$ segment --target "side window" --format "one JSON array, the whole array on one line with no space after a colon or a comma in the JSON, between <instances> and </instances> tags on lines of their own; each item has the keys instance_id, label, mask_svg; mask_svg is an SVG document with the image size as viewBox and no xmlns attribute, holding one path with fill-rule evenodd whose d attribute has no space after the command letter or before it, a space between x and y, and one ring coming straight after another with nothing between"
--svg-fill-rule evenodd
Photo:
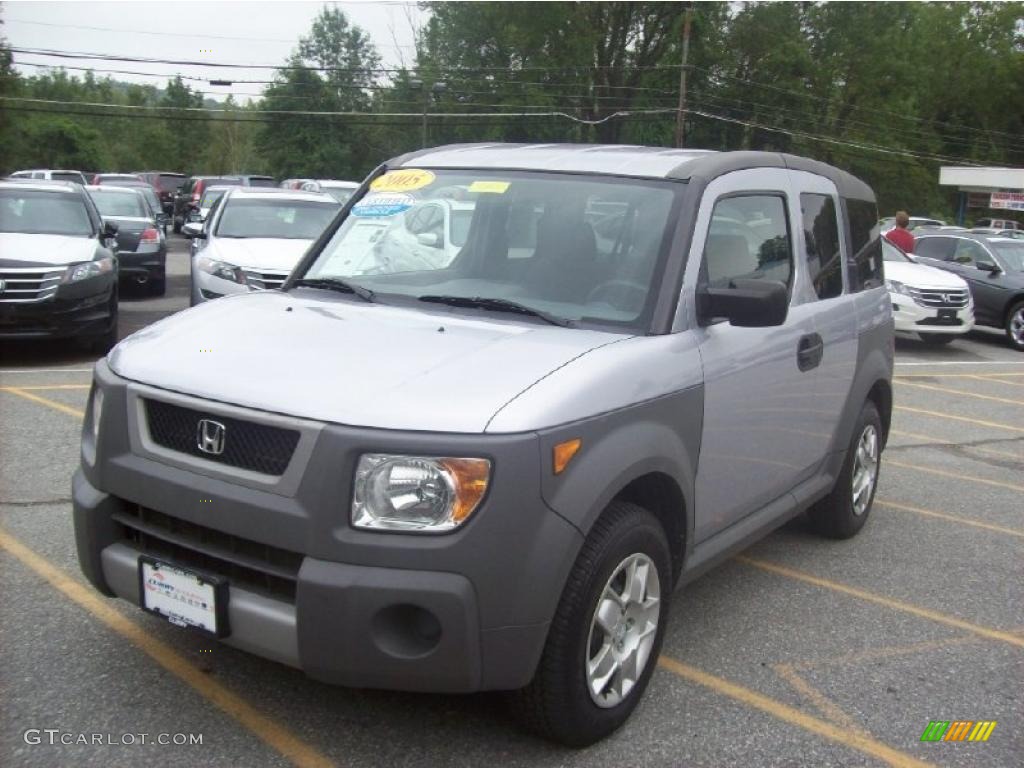
<instances>
[{"instance_id":1,"label":"side window","mask_svg":"<svg viewBox=\"0 0 1024 768\"><path fill-rule=\"evenodd\" d=\"M713 210L704 252L704 265L709 285L718 288L729 287L733 279L754 279L778 281L790 286L793 271L791 242L788 229L785 199L782 194L758 194L727 197L717 201Z\"/></svg>"},{"instance_id":2,"label":"side window","mask_svg":"<svg viewBox=\"0 0 1024 768\"><path fill-rule=\"evenodd\" d=\"M953 255L953 261L964 266L975 266L979 262L989 262L993 261L987 254L981 245L973 241L959 238L956 242L956 248Z\"/></svg>"},{"instance_id":3,"label":"side window","mask_svg":"<svg viewBox=\"0 0 1024 768\"><path fill-rule=\"evenodd\" d=\"M851 290L871 289L882 286L884 281L883 257L879 229L877 225L877 209L874 201L847 199L846 204L849 221L852 251L852 257L850 265Z\"/></svg>"},{"instance_id":4,"label":"side window","mask_svg":"<svg viewBox=\"0 0 1024 768\"><path fill-rule=\"evenodd\" d=\"M926 238L920 238L916 240L914 248L916 256L938 260L947 261L951 259L954 251L955 242L952 238L938 237L930 237Z\"/></svg>"},{"instance_id":5,"label":"side window","mask_svg":"<svg viewBox=\"0 0 1024 768\"><path fill-rule=\"evenodd\" d=\"M819 299L827 299L841 295L843 290L842 271L838 221L835 204L832 197L827 195L806 193L800 196L803 219L803 226L809 274L816 294Z\"/></svg>"}]
</instances>

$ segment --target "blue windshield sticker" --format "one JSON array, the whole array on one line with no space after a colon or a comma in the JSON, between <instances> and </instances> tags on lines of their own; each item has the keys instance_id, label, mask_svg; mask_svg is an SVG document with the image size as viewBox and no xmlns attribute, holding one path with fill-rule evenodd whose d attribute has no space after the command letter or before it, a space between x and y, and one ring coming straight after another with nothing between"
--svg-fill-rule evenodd
<instances>
[{"instance_id":1,"label":"blue windshield sticker","mask_svg":"<svg viewBox=\"0 0 1024 768\"><path fill-rule=\"evenodd\" d=\"M352 207L351 214L358 217L389 217L404 212L414 205L415 199L412 195L401 193L388 193L384 194L370 194Z\"/></svg>"}]
</instances>

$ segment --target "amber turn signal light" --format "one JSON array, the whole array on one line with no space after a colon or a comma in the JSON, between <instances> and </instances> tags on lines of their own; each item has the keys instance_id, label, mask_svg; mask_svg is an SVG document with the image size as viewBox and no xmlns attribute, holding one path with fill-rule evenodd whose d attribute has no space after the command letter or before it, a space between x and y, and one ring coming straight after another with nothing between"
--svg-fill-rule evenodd
<instances>
[{"instance_id":1,"label":"amber turn signal light","mask_svg":"<svg viewBox=\"0 0 1024 768\"><path fill-rule=\"evenodd\" d=\"M581 447L581 440L577 438L557 444L553 450L553 469L555 474L559 474L563 472L566 467Z\"/></svg>"}]
</instances>

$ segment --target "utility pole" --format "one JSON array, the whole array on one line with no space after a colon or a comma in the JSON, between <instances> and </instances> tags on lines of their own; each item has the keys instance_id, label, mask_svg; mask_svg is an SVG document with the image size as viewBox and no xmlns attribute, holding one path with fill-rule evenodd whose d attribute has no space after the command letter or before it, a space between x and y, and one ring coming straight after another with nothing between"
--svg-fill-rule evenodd
<instances>
[{"instance_id":1,"label":"utility pole","mask_svg":"<svg viewBox=\"0 0 1024 768\"><path fill-rule=\"evenodd\" d=\"M675 146L681 148L685 146L685 119L687 92L688 53L691 29L692 11L692 3L686 6L683 33L683 39L682 58L680 76L680 91L677 116Z\"/></svg>"},{"instance_id":2,"label":"utility pole","mask_svg":"<svg viewBox=\"0 0 1024 768\"><path fill-rule=\"evenodd\" d=\"M410 85L414 90L418 90L422 89L423 95L423 105L421 135L421 148L427 147L428 113L429 105L432 98L437 98L447 90L447 83L439 81L434 83L430 89L427 89L423 81L417 79L410 81Z\"/></svg>"}]
</instances>

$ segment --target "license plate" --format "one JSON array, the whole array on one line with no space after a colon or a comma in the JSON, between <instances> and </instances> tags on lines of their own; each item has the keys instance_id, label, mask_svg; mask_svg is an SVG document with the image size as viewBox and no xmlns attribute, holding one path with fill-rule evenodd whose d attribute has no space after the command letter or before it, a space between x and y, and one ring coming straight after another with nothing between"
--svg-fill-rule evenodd
<instances>
[{"instance_id":1,"label":"license plate","mask_svg":"<svg viewBox=\"0 0 1024 768\"><path fill-rule=\"evenodd\" d=\"M938 312L938 319L943 322L951 324L956 322L957 318L957 314L956 310L950 309L940 309Z\"/></svg>"},{"instance_id":2,"label":"license plate","mask_svg":"<svg viewBox=\"0 0 1024 768\"><path fill-rule=\"evenodd\" d=\"M227 607L228 597L228 586L225 580L198 573L145 555L140 555L138 563L141 608L160 616L178 626L195 628L219 638L228 635Z\"/></svg>"}]
</instances>

